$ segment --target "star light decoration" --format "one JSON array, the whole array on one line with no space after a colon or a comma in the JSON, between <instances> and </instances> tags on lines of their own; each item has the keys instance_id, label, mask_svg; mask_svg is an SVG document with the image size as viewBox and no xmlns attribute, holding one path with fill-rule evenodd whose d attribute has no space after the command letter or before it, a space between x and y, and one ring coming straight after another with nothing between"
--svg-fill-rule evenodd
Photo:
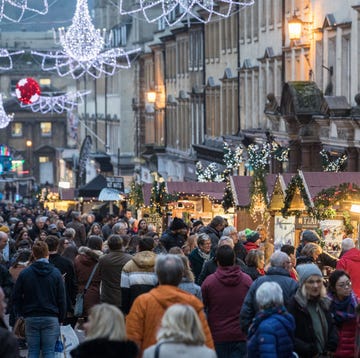
<instances>
[{"instance_id":1,"label":"star light decoration","mask_svg":"<svg viewBox=\"0 0 360 358\"><path fill-rule=\"evenodd\" d=\"M22 19L26 11L30 11L38 14L43 15L47 14L48 10L48 4L47 0L39 1L43 4L36 8L29 6L29 0L1 0L0 9L0 22L4 19L13 22L20 22ZM32 4L35 1L30 0Z\"/></svg>"},{"instance_id":2,"label":"star light decoration","mask_svg":"<svg viewBox=\"0 0 360 358\"><path fill-rule=\"evenodd\" d=\"M40 96L36 102L30 104L26 104L20 103L21 108L30 108L34 112L40 112L44 114L50 112L62 113L65 111L71 111L75 109L79 104L84 102L82 98L92 92L90 91L79 91L75 92L70 92L62 95L54 96Z\"/></svg>"},{"instance_id":3,"label":"star light decoration","mask_svg":"<svg viewBox=\"0 0 360 358\"><path fill-rule=\"evenodd\" d=\"M74 16L72 20L72 25L66 30L61 27L58 31L59 42L63 50L47 53L34 51L31 53L42 57L42 61L41 66L44 71L51 71L56 70L59 76L63 77L70 74L74 79L78 79L86 73L95 78L100 78L102 74L109 75L113 75L117 69L126 69L131 68L130 55L139 51L139 49L127 51L121 48L114 48L104 51L106 44L105 38L106 34L106 30L95 29L90 17L87 0L78 0ZM56 31L53 36L56 43Z\"/></svg>"},{"instance_id":4,"label":"star light decoration","mask_svg":"<svg viewBox=\"0 0 360 358\"><path fill-rule=\"evenodd\" d=\"M5 109L4 111L2 96L0 93L0 129L2 129L8 126L9 123L13 120L14 114L6 114Z\"/></svg>"},{"instance_id":5,"label":"star light decoration","mask_svg":"<svg viewBox=\"0 0 360 358\"><path fill-rule=\"evenodd\" d=\"M239 10L244 7L250 6L254 4L254 0L140 0L136 2L131 2L128 0L120 0L120 15L134 14L138 12L142 12L147 22L152 23L163 19L167 25L172 26L182 21L191 17L202 23L209 23L214 15L224 18L229 16L234 12ZM173 17L168 15L175 12L177 16ZM200 17L199 13L203 14Z\"/></svg>"},{"instance_id":6,"label":"star light decoration","mask_svg":"<svg viewBox=\"0 0 360 358\"><path fill-rule=\"evenodd\" d=\"M11 56L24 53L24 50L12 52L10 53L7 49L3 48L0 48L0 70L5 70L3 71L11 70L13 67L13 63L12 58Z\"/></svg>"}]
</instances>

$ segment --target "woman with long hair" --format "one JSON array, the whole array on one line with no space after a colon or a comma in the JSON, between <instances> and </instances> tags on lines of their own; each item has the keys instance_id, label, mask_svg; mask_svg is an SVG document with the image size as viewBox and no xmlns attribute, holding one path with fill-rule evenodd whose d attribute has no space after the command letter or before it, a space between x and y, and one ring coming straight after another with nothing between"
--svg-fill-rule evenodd
<instances>
[{"instance_id":1,"label":"woman with long hair","mask_svg":"<svg viewBox=\"0 0 360 358\"><path fill-rule=\"evenodd\" d=\"M260 249L256 249L258 250L250 250L247 254L245 260L245 265L246 263L248 270L245 272L254 280L261 276L265 275L264 266L265 268L265 261L264 252Z\"/></svg>"},{"instance_id":2,"label":"woman with long hair","mask_svg":"<svg viewBox=\"0 0 360 358\"><path fill-rule=\"evenodd\" d=\"M102 303L94 306L91 308L88 320L84 325L85 334L86 336L85 341L81 343L78 347L71 351L72 358L96 358L100 357L113 358L136 358L138 353L138 349L135 343L127 339L126 334L124 315L117 307L106 303Z\"/></svg>"},{"instance_id":3,"label":"woman with long hair","mask_svg":"<svg viewBox=\"0 0 360 358\"><path fill-rule=\"evenodd\" d=\"M334 357L354 357L356 324L356 308L358 304L358 299L352 289L352 285L349 274L342 270L336 270L329 275L328 296L331 301L330 309L339 333L339 342Z\"/></svg>"},{"instance_id":4,"label":"woman with long hair","mask_svg":"<svg viewBox=\"0 0 360 358\"><path fill-rule=\"evenodd\" d=\"M144 351L143 358L153 358L157 356L159 358L169 358L167 357L178 358L198 357L205 358L216 358L216 354L214 350L212 350L205 346L205 336L198 316L193 307L181 304L174 304L167 309L162 319L160 328L157 335L157 344L149 347Z\"/></svg>"}]
</instances>

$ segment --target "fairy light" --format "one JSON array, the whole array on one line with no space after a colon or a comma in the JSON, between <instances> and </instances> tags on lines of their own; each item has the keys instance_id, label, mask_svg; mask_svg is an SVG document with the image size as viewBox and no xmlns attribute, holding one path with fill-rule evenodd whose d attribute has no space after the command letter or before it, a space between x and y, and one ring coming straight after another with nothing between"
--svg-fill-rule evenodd
<instances>
[{"instance_id":1,"label":"fairy light","mask_svg":"<svg viewBox=\"0 0 360 358\"><path fill-rule=\"evenodd\" d=\"M91 93L91 91L79 91L75 92L70 92L63 95L55 96L40 96L38 101L34 103L30 104L26 104L20 103L21 108L30 108L34 112L40 112L44 114L50 112L62 113L65 111L71 111L75 109L79 104L84 102L83 97Z\"/></svg>"},{"instance_id":2,"label":"fairy light","mask_svg":"<svg viewBox=\"0 0 360 358\"><path fill-rule=\"evenodd\" d=\"M2 65L0 64L0 70L4 70L5 71L10 70L13 68L13 64L12 57L10 56L21 54L25 53L24 52L23 50L10 53L7 49L3 48L0 48L0 63L3 62L4 60L5 64L6 65Z\"/></svg>"},{"instance_id":3,"label":"fairy light","mask_svg":"<svg viewBox=\"0 0 360 358\"><path fill-rule=\"evenodd\" d=\"M107 45L105 40L106 34L106 30L95 29L90 17L87 0L78 0L74 16L72 20L72 24L66 31L63 27L58 30L58 42L63 49L53 52L42 52L32 51L32 54L42 57L41 68L45 71L57 71L58 75L62 77L70 75L75 79L82 77L86 73L95 78L100 78L102 74L110 76L114 74L118 69L127 69L131 67L130 55L137 53L140 49L130 51L126 51L121 48L114 48L104 51L105 46ZM55 43L57 42L56 33L55 31L54 36Z\"/></svg>"},{"instance_id":4,"label":"fairy light","mask_svg":"<svg viewBox=\"0 0 360 358\"><path fill-rule=\"evenodd\" d=\"M2 95L0 93L0 129L2 129L8 126L9 123L13 120L14 114L8 115L5 111L3 105Z\"/></svg>"},{"instance_id":5,"label":"fairy light","mask_svg":"<svg viewBox=\"0 0 360 358\"><path fill-rule=\"evenodd\" d=\"M243 7L254 5L254 0L170 0L139 0L134 7L134 5L129 8L129 0L120 0L120 14L123 15L134 14L141 11L147 22L153 23L163 18L167 25L172 26L190 17L194 18L198 21L204 23L209 23L214 15L225 18L229 16L235 11L237 11ZM177 15L174 19L170 14L175 11ZM206 14L199 17L199 13ZM216 10L221 8L221 11Z\"/></svg>"},{"instance_id":6,"label":"fairy light","mask_svg":"<svg viewBox=\"0 0 360 358\"><path fill-rule=\"evenodd\" d=\"M47 14L48 10L48 1L46 0L40 1L43 5L38 8L34 8L28 5L28 0L2 0L0 7L0 22L4 19L13 22L20 22L22 19L26 11L30 11L38 14L43 15ZM10 15L10 13L13 14L14 15Z\"/></svg>"}]
</instances>

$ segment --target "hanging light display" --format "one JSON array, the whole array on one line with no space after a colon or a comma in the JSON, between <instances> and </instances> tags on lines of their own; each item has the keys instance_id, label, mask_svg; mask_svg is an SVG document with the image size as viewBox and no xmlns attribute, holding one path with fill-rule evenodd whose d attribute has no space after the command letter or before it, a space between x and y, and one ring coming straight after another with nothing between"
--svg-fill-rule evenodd
<instances>
[{"instance_id":1,"label":"hanging light display","mask_svg":"<svg viewBox=\"0 0 360 358\"><path fill-rule=\"evenodd\" d=\"M32 5L34 2L33 0L27 1L29 0L0 0L0 22L4 19L13 22L20 22L22 19L26 11L30 11L38 14L43 15L47 14L48 10L48 1L44 0L37 2L43 4L38 7L33 7L30 5L30 1Z\"/></svg>"},{"instance_id":2,"label":"hanging light display","mask_svg":"<svg viewBox=\"0 0 360 358\"><path fill-rule=\"evenodd\" d=\"M244 7L254 5L254 0L140 0L136 2L131 2L128 0L120 0L120 15L133 14L138 12L142 12L147 22L152 23L163 19L167 25L172 26L188 18L193 18L202 23L207 23L211 21L213 16L216 15L222 17L229 17L233 12L238 11Z\"/></svg>"},{"instance_id":3,"label":"hanging light display","mask_svg":"<svg viewBox=\"0 0 360 358\"><path fill-rule=\"evenodd\" d=\"M34 103L28 104L20 103L21 108L30 108L34 112L40 112L44 114L50 112L62 113L65 111L71 111L77 107L81 103L83 103L83 97L92 92L90 91L79 91L75 92L70 92L62 95L54 96L40 96L38 100Z\"/></svg>"},{"instance_id":4,"label":"hanging light display","mask_svg":"<svg viewBox=\"0 0 360 358\"><path fill-rule=\"evenodd\" d=\"M39 98L41 93L39 84L32 78L23 78L18 82L16 86L15 93L20 102L24 103L25 104L31 104L36 102Z\"/></svg>"},{"instance_id":5,"label":"hanging light display","mask_svg":"<svg viewBox=\"0 0 360 358\"><path fill-rule=\"evenodd\" d=\"M23 50L10 53L7 49L3 48L0 48L0 63L5 62L2 64L0 64L0 70L5 70L3 71L10 70L13 68L13 63L12 58L11 56L24 53L24 51Z\"/></svg>"},{"instance_id":6,"label":"hanging light display","mask_svg":"<svg viewBox=\"0 0 360 358\"><path fill-rule=\"evenodd\" d=\"M5 112L3 105L2 95L0 93L0 129L2 129L8 126L8 124L12 121L14 116L13 114L9 115Z\"/></svg>"},{"instance_id":7,"label":"hanging light display","mask_svg":"<svg viewBox=\"0 0 360 358\"><path fill-rule=\"evenodd\" d=\"M62 28L58 30L58 40L63 50L48 53L32 51L32 53L42 57L42 62L41 66L44 71L51 71L56 70L61 77L69 75L76 79L87 73L95 78L99 78L102 74L109 75L113 75L117 69L123 68L126 69L131 67L130 56L140 50L126 51L120 48L114 48L104 51L106 44L106 30L95 29L90 17L87 0L78 0L74 16L72 20L72 25L66 30ZM55 32L55 42L57 37Z\"/></svg>"}]
</instances>

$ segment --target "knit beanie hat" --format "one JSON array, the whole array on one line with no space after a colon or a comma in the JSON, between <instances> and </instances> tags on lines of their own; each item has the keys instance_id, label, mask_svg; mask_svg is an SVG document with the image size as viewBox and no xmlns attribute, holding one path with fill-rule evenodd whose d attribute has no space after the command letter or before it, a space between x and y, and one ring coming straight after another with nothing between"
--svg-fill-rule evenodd
<instances>
[{"instance_id":1,"label":"knit beanie hat","mask_svg":"<svg viewBox=\"0 0 360 358\"><path fill-rule=\"evenodd\" d=\"M313 243L317 243L321 240L320 239L318 235L315 231L311 230L304 230L302 234L302 241L304 241Z\"/></svg>"},{"instance_id":2,"label":"knit beanie hat","mask_svg":"<svg viewBox=\"0 0 360 358\"><path fill-rule=\"evenodd\" d=\"M258 239L259 241L260 236L258 232L254 231L249 232L251 233L246 234L246 238L247 242L250 242L255 243Z\"/></svg>"},{"instance_id":3,"label":"knit beanie hat","mask_svg":"<svg viewBox=\"0 0 360 358\"><path fill-rule=\"evenodd\" d=\"M245 235L246 236L252 233L252 230L248 228L247 227L244 231Z\"/></svg>"},{"instance_id":4,"label":"knit beanie hat","mask_svg":"<svg viewBox=\"0 0 360 358\"><path fill-rule=\"evenodd\" d=\"M170 230L179 230L185 228L187 228L187 226L183 220L176 217L175 217L172 222L170 226Z\"/></svg>"},{"instance_id":5,"label":"knit beanie hat","mask_svg":"<svg viewBox=\"0 0 360 358\"><path fill-rule=\"evenodd\" d=\"M318 267L318 266L312 263L308 264L302 264L297 266L296 269L297 272L299 277L299 286L302 287L302 286L309 277L314 275L323 277L322 276L322 273Z\"/></svg>"}]
</instances>

